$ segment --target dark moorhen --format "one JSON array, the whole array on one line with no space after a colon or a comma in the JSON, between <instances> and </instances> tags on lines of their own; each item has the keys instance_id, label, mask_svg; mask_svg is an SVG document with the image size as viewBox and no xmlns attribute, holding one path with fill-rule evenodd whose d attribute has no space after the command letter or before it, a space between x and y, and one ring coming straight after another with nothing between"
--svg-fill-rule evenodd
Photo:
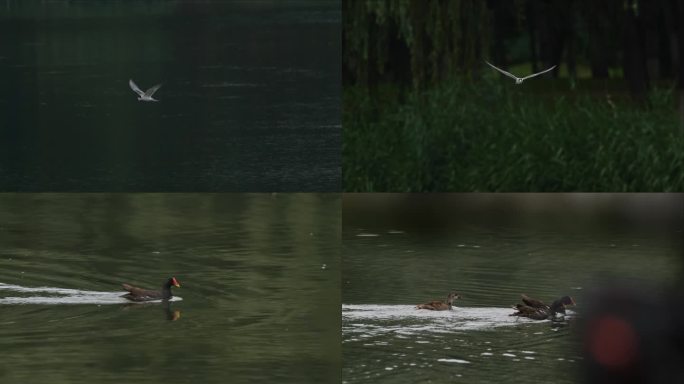
<instances>
[{"instance_id":1,"label":"dark moorhen","mask_svg":"<svg viewBox=\"0 0 684 384\"><path fill-rule=\"evenodd\" d=\"M451 292L447 297L446 302L440 301L433 301L426 303L420 304L416 306L416 309L420 309L435 310L439 311L444 310L451 310L453 305L453 301L456 299L461 299L460 295L455 292Z\"/></svg>"},{"instance_id":2,"label":"dark moorhen","mask_svg":"<svg viewBox=\"0 0 684 384\"><path fill-rule=\"evenodd\" d=\"M159 299L166 300L172 298L171 285L180 288L180 284L175 277L171 277L166 281L161 290L150 290L137 287L126 284L122 284L123 289L130 292L121 296L129 300L139 302L144 301L161 300Z\"/></svg>"},{"instance_id":3,"label":"dark moorhen","mask_svg":"<svg viewBox=\"0 0 684 384\"><path fill-rule=\"evenodd\" d=\"M569 296L564 296L557 300L556 300L549 306L539 300L533 299L526 295L522 294L521 296L522 304L516 304L513 308L518 311L509 316L514 316L525 317L536 320L554 319L557 314L565 314L565 308L569 305L575 305L575 302L573 298Z\"/></svg>"}]
</instances>

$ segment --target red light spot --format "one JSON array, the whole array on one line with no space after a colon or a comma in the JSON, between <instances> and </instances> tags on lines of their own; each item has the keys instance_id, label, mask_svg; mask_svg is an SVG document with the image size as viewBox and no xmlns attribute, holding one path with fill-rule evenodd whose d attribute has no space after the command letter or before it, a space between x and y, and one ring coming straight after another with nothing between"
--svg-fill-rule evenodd
<instances>
[{"instance_id":1,"label":"red light spot","mask_svg":"<svg viewBox=\"0 0 684 384\"><path fill-rule=\"evenodd\" d=\"M627 321L612 315L605 315L594 320L590 326L588 336L589 336L588 343L589 350L595 361L608 368L618 369L627 368L636 359L638 348L637 336L632 326Z\"/></svg>"}]
</instances>

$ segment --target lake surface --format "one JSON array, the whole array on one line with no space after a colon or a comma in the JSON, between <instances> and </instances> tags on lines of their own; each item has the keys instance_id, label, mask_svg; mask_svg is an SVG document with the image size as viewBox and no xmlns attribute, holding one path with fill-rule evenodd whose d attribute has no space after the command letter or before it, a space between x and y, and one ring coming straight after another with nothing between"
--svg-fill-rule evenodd
<instances>
[{"instance_id":1,"label":"lake surface","mask_svg":"<svg viewBox=\"0 0 684 384\"><path fill-rule=\"evenodd\" d=\"M562 220L536 224L523 208L515 211L515 220L502 219L504 211L472 208L493 195L465 203L468 207L458 210L444 203L438 211L412 200L430 199L429 195L406 199L405 205L391 203L397 196L377 197L366 195L368 206L362 206L363 195L345 195L343 218L342 326L343 332L343 383L494 383L529 383L531 377L543 378L543 382L572 383L579 382L583 356L580 350L578 322L587 296L608 275L661 284L675 283L681 271L680 254L668 234L617 229L607 223L603 232L599 223L571 225L570 213ZM572 295L577 302L563 322L535 321L509 316L521 293L549 302L563 295ZM416 304L434 300L444 300L452 289L463 295L452 311L435 312L415 309ZM406 211L415 214L416 220L405 220Z\"/></svg>"},{"instance_id":2,"label":"lake surface","mask_svg":"<svg viewBox=\"0 0 684 384\"><path fill-rule=\"evenodd\" d=\"M227 383L268 382L291 383L340 383L339 195L317 194L0 194L0 337L3 349L0 383ZM121 282L158 289L169 276L176 276L182 288L173 288L174 300L169 303L128 304L121 297Z\"/></svg>"},{"instance_id":3,"label":"lake surface","mask_svg":"<svg viewBox=\"0 0 684 384\"><path fill-rule=\"evenodd\" d=\"M340 150L341 146L340 99L340 0L300 1L115 1L97 2L9 0L0 5L0 34L7 37L0 46L0 191L113 191L202 192L340 191ZM143 90L163 82L155 96L160 102L140 102L127 83L132 78Z\"/></svg>"}]
</instances>

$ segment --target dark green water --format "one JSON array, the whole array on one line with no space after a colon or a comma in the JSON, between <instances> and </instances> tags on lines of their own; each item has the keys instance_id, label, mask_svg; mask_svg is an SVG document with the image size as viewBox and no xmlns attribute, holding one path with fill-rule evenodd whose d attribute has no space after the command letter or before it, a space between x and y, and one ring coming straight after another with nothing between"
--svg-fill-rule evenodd
<instances>
[{"instance_id":1,"label":"dark green water","mask_svg":"<svg viewBox=\"0 0 684 384\"><path fill-rule=\"evenodd\" d=\"M580 209L569 208L568 202L559 199L553 209L564 213L554 220L550 214L531 214L521 205L516 208L514 199L492 195L466 199L460 209L443 197L419 195L347 195L343 205L343 260L342 265L343 383L383 383L450 382L475 383L484 382L529 383L531 377L543 378L543 382L572 383L580 381L583 358L580 348L578 321L588 294L609 275L629 280L666 284L678 281L681 270L680 249L674 246L673 237L682 234L628 229L592 218L591 225L572 216ZM509 316L521 292L549 302L563 295L572 295L578 304L564 323L536 322ZM416 304L432 300L443 300L451 289L463 295L452 312L419 311L414 308ZM539 208L550 202L550 198L532 197L525 201ZM486 207L491 200L497 201L510 208ZM426 204L433 199L439 204Z\"/></svg>"},{"instance_id":2,"label":"dark green water","mask_svg":"<svg viewBox=\"0 0 684 384\"><path fill-rule=\"evenodd\" d=\"M239 383L268 382L291 383L340 383L339 247L339 195L291 194L188 194L6 194L0 196L0 283L16 288L0 287L0 337L3 353L0 363L0 383ZM166 307L160 303L127 306L116 302L122 281L154 289L173 274L182 284L172 292L180 298ZM79 294L58 294L56 288L89 291ZM11 296L22 302L39 299L41 304L9 304ZM25 292L15 286L26 288L46 287L44 292Z\"/></svg>"},{"instance_id":3,"label":"dark green water","mask_svg":"<svg viewBox=\"0 0 684 384\"><path fill-rule=\"evenodd\" d=\"M340 0L246 1L64 1L10 0L0 3L0 179L0 191L124 191L189 192L338 191L340 187ZM155 96L159 103L139 102L127 83L132 78L143 90L163 82Z\"/></svg>"}]
</instances>

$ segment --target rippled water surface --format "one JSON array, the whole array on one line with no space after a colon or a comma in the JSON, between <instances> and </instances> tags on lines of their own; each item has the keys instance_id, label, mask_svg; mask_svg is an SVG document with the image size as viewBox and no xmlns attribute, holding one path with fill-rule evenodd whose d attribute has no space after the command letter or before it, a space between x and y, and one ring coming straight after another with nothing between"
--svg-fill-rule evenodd
<instances>
[{"instance_id":1,"label":"rippled water surface","mask_svg":"<svg viewBox=\"0 0 684 384\"><path fill-rule=\"evenodd\" d=\"M232 382L333 383L340 382L339 251L339 199L336 195L148 194L133 195L119 194L46 194L0 195L0 336L3 352L0 373L1 383L221 383ZM168 303L129 304L122 297L121 282L158 289L169 276L176 276L182 288L173 288L174 300Z\"/></svg>"},{"instance_id":2,"label":"rippled water surface","mask_svg":"<svg viewBox=\"0 0 684 384\"><path fill-rule=\"evenodd\" d=\"M532 377L543 378L544 382L577 383L582 357L579 348L577 318L581 317L583 299L593 285L600 282L605 274L651 279L657 281L673 281L679 265L676 252L668 241L654 237L622 233L602 233L595 228L577 229L569 233L539 226L530 227L473 225L438 228L397 228L386 224L390 219L367 219L365 227L357 220L343 228L343 383L413 383L420 382L449 383L453 382L474 383L482 382L529 383ZM578 304L562 322L534 321L509 316L521 292L549 302L565 294L574 296ZM463 295L452 311L435 312L415 309L415 304L433 300L444 300L451 289Z\"/></svg>"},{"instance_id":3,"label":"rippled water surface","mask_svg":"<svg viewBox=\"0 0 684 384\"><path fill-rule=\"evenodd\" d=\"M8 36L0 46L0 191L153 191L157 192L234 191L258 192L285 191L338 191L340 187L340 0L221 1L65 1L7 0L0 5L0 35ZM164 83L155 96L160 102L139 102L127 83L131 78L144 90L158 83Z\"/></svg>"}]
</instances>

